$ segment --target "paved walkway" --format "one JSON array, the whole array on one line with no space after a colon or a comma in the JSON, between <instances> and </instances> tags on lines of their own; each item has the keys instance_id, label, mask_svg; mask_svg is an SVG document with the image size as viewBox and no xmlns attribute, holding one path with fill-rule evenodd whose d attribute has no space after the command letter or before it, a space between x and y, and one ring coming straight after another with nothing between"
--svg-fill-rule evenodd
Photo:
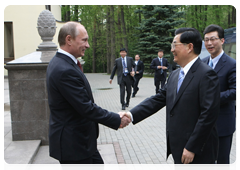
<instances>
[{"instance_id":1,"label":"paved walkway","mask_svg":"<svg viewBox=\"0 0 240 170\"><path fill-rule=\"evenodd\" d=\"M119 143L120 147L123 157L124 163L129 164L172 164L173 160L171 156L166 160L166 138L165 132L166 122L166 112L165 107L154 115L135 125L131 124L127 127L123 129L116 131L108 128L104 126L100 125L100 135L98 139L98 144L113 143ZM94 97L95 103L105 109L112 111L117 112L121 111L120 96L120 90L117 84L117 77L115 76L112 84L110 85L108 82L110 76L105 74L86 74L92 88L93 93ZM130 98L130 105L127 109L129 110L135 106L148 97L155 94L155 87L153 82L153 78L147 78L143 77L140 81L139 86L140 89L135 98ZM233 144L231 154L231 163L235 162L236 156L236 138L234 134ZM113 88L109 90L98 90L102 88L103 89Z\"/></svg>"},{"instance_id":2,"label":"paved walkway","mask_svg":"<svg viewBox=\"0 0 240 170\"><path fill-rule=\"evenodd\" d=\"M100 134L98 140L98 145L100 146L104 144L112 144L114 147L116 157L119 164L173 164L173 160L171 156L166 161L166 140L165 129L166 125L165 121L166 117L166 112L165 107L154 115L135 125L130 124L128 127L116 131L102 125L100 125ZM88 73L90 74L86 74L91 86L94 98L96 104L107 110L115 112L121 111L120 96L120 90L117 84L117 77L115 76L112 84L110 85L108 81L110 76L102 73L96 74L92 74ZM146 98L149 97L155 93L155 87L153 83L153 78L145 78L145 77L140 80L139 87L140 89L135 98L130 98L130 105L127 109L129 110L138 104ZM236 136L234 133L233 144L231 154L231 164L236 160ZM9 113L4 112L4 122L9 124ZM7 93L7 87L4 87L4 101L9 101ZM47 155L48 150L47 146L39 150L39 152L43 152ZM12 129L6 125L4 129L5 135ZM9 107L7 102L3 104L5 107Z\"/></svg>"}]
</instances>

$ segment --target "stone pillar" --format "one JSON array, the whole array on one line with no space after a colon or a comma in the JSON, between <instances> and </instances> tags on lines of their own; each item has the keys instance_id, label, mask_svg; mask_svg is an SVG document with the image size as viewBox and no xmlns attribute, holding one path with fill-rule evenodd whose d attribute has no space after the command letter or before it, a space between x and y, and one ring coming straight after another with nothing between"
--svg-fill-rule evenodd
<instances>
[{"instance_id":1,"label":"stone pillar","mask_svg":"<svg viewBox=\"0 0 240 170\"><path fill-rule=\"evenodd\" d=\"M14 141L23 140L41 140L43 145L48 145L48 135L49 117L50 113L48 103L47 91L46 84L46 70L49 62L54 55L55 55L56 51L41 51L35 52L15 60L7 63L5 67L8 71L9 88L10 98L10 106L12 125L12 138Z\"/></svg>"},{"instance_id":2,"label":"stone pillar","mask_svg":"<svg viewBox=\"0 0 240 170\"><path fill-rule=\"evenodd\" d=\"M47 91L46 86L46 71L48 64L55 54L57 50L57 45L52 42L53 37L56 31L56 21L54 17L50 11L45 10L40 13L37 24L38 31L40 36L43 41L38 47L37 51L12 61L7 63L5 67L8 71L9 88L10 98L10 106L12 126L12 138L14 141L19 140L42 140L42 145L46 145L49 143L48 138L49 117L50 113L48 103Z\"/></svg>"}]
</instances>

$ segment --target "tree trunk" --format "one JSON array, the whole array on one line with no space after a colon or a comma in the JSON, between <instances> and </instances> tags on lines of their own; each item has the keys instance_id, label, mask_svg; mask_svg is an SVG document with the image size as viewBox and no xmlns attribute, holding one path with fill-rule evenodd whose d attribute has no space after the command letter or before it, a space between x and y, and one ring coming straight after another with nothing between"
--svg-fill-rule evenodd
<instances>
[{"instance_id":1,"label":"tree trunk","mask_svg":"<svg viewBox=\"0 0 240 170\"><path fill-rule=\"evenodd\" d=\"M73 21L78 21L78 5L74 5L74 14Z\"/></svg>"},{"instance_id":2,"label":"tree trunk","mask_svg":"<svg viewBox=\"0 0 240 170\"><path fill-rule=\"evenodd\" d=\"M124 37L124 45L127 50L128 50L128 45L127 38L126 29L124 17L124 6L123 5L119 5L121 6L121 19L123 31Z\"/></svg>"},{"instance_id":3,"label":"tree trunk","mask_svg":"<svg viewBox=\"0 0 240 170\"><path fill-rule=\"evenodd\" d=\"M196 23L196 29L199 30L198 17L197 13L198 14L197 10L198 12L198 8L196 4L195 9L195 15L196 21L195 19Z\"/></svg>"},{"instance_id":4,"label":"tree trunk","mask_svg":"<svg viewBox=\"0 0 240 170\"><path fill-rule=\"evenodd\" d=\"M94 17L93 30L93 46L92 44L93 51L92 66L92 72L95 73L96 71L96 61L95 63L96 55L96 49L97 45L96 38L96 24L97 20L96 22L96 16Z\"/></svg>"},{"instance_id":5,"label":"tree trunk","mask_svg":"<svg viewBox=\"0 0 240 170\"><path fill-rule=\"evenodd\" d=\"M138 13L139 23L141 23L141 12ZM137 8L140 10L140 7Z\"/></svg>"},{"instance_id":6,"label":"tree trunk","mask_svg":"<svg viewBox=\"0 0 240 170\"><path fill-rule=\"evenodd\" d=\"M230 13L231 7L229 6L228 19L228 27L232 26L231 25L231 11Z\"/></svg>"},{"instance_id":7,"label":"tree trunk","mask_svg":"<svg viewBox=\"0 0 240 170\"><path fill-rule=\"evenodd\" d=\"M121 49L123 47L122 38L121 24L121 14L120 10L121 8L119 4L117 13L118 15L118 25L117 23L118 27L119 32L118 30L119 36L119 44Z\"/></svg>"},{"instance_id":8,"label":"tree trunk","mask_svg":"<svg viewBox=\"0 0 240 170\"><path fill-rule=\"evenodd\" d=\"M111 72L111 57L110 42L110 11L109 6L106 6L107 10L106 15L106 21L107 19L106 26L106 43L107 55L106 53L107 61L107 74L110 74Z\"/></svg>"},{"instance_id":9,"label":"tree trunk","mask_svg":"<svg viewBox=\"0 0 240 170\"><path fill-rule=\"evenodd\" d=\"M114 22L115 24L114 19L114 6L112 5L110 5L110 22L111 20L110 24L111 40L111 71L113 68L116 57L115 52L116 54L115 47L115 31Z\"/></svg>"},{"instance_id":10,"label":"tree trunk","mask_svg":"<svg viewBox=\"0 0 240 170\"><path fill-rule=\"evenodd\" d=\"M66 5L66 21L70 21L70 5Z\"/></svg>"}]
</instances>

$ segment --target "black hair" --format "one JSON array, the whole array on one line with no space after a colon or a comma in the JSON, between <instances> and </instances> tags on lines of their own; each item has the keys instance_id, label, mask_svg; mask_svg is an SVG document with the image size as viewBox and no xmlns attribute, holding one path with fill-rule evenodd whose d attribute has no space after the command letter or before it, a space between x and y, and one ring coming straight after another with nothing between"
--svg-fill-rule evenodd
<instances>
[{"instance_id":1,"label":"black hair","mask_svg":"<svg viewBox=\"0 0 240 170\"><path fill-rule=\"evenodd\" d=\"M217 31L218 33L218 35L220 39L223 38L224 38L224 29L218 25L212 24L208 26L207 26L204 31L203 33L204 35L211 32Z\"/></svg>"},{"instance_id":2,"label":"black hair","mask_svg":"<svg viewBox=\"0 0 240 170\"><path fill-rule=\"evenodd\" d=\"M180 38L180 42L182 43L186 43L187 44L192 43L193 45L193 49L195 54L199 55L201 52L202 44L202 40L201 35L197 29L193 28L180 28L175 31L175 35L180 34L181 34Z\"/></svg>"},{"instance_id":3,"label":"black hair","mask_svg":"<svg viewBox=\"0 0 240 170\"><path fill-rule=\"evenodd\" d=\"M127 54L127 50L125 48L121 48L120 51L121 53L121 51L125 51Z\"/></svg>"},{"instance_id":4,"label":"black hair","mask_svg":"<svg viewBox=\"0 0 240 170\"><path fill-rule=\"evenodd\" d=\"M158 52L163 52L164 54L164 50L160 49L159 48Z\"/></svg>"}]
</instances>

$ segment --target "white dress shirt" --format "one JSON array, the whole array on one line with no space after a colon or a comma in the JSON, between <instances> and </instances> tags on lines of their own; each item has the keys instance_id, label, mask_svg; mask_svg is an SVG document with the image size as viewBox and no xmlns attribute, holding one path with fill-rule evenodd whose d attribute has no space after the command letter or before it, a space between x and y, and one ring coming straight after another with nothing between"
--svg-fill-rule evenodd
<instances>
[{"instance_id":1,"label":"white dress shirt","mask_svg":"<svg viewBox=\"0 0 240 170\"><path fill-rule=\"evenodd\" d=\"M212 60L213 66L212 68L214 69L222 55L223 55L224 51L222 49L222 52L216 57L212 59L210 55L209 63L210 61L211 60Z\"/></svg>"},{"instance_id":2,"label":"white dress shirt","mask_svg":"<svg viewBox=\"0 0 240 170\"><path fill-rule=\"evenodd\" d=\"M66 55L70 58L77 64L77 62L78 60L71 54L65 51L60 48L59 47L58 52Z\"/></svg>"}]
</instances>

